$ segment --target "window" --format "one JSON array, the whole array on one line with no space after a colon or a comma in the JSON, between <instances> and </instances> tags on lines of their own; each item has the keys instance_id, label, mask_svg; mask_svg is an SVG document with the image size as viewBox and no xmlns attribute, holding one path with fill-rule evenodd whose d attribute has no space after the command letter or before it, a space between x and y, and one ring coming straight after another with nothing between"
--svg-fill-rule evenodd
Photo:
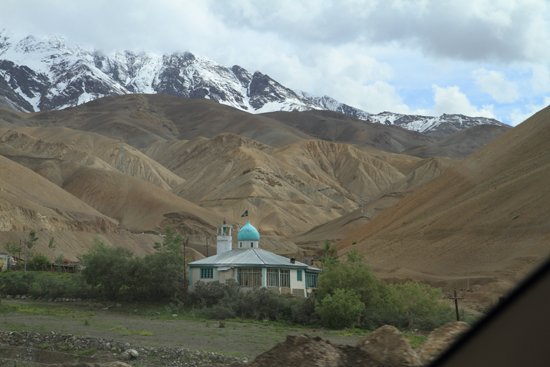
<instances>
[{"instance_id":1,"label":"window","mask_svg":"<svg viewBox=\"0 0 550 367\"><path fill-rule=\"evenodd\" d=\"M278 287L279 285L279 276L278 269L267 269L267 280L266 285L269 287Z\"/></svg>"},{"instance_id":2,"label":"window","mask_svg":"<svg viewBox=\"0 0 550 367\"><path fill-rule=\"evenodd\" d=\"M310 273L306 272L306 288L313 288L317 287L318 281L318 274L316 273Z\"/></svg>"},{"instance_id":3,"label":"window","mask_svg":"<svg viewBox=\"0 0 550 367\"><path fill-rule=\"evenodd\" d=\"M213 268L200 268L200 278L203 279L213 279Z\"/></svg>"},{"instance_id":4,"label":"window","mask_svg":"<svg viewBox=\"0 0 550 367\"><path fill-rule=\"evenodd\" d=\"M245 269L239 269L238 274L238 281L239 285L244 286L252 287L259 286L263 286L261 281L262 277L262 269L255 268L253 269L243 268Z\"/></svg>"},{"instance_id":5,"label":"window","mask_svg":"<svg viewBox=\"0 0 550 367\"><path fill-rule=\"evenodd\" d=\"M302 281L302 270L297 270L297 281Z\"/></svg>"},{"instance_id":6,"label":"window","mask_svg":"<svg viewBox=\"0 0 550 367\"><path fill-rule=\"evenodd\" d=\"M280 287L290 287L290 270L286 270L280 269Z\"/></svg>"},{"instance_id":7,"label":"window","mask_svg":"<svg viewBox=\"0 0 550 367\"><path fill-rule=\"evenodd\" d=\"M243 247L242 242L240 242L239 247Z\"/></svg>"}]
</instances>

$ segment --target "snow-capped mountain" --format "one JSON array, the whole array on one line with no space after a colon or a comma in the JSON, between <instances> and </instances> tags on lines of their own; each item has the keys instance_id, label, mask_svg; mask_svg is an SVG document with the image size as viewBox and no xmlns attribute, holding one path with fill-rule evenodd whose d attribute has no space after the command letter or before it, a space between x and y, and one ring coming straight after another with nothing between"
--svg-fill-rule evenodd
<instances>
[{"instance_id":1,"label":"snow-capped mountain","mask_svg":"<svg viewBox=\"0 0 550 367\"><path fill-rule=\"evenodd\" d=\"M371 114L365 119L368 121L388 125L395 125L410 130L441 137L449 135L456 131L479 125L491 125L504 126L506 125L496 119L481 117L470 117L459 114L444 114L438 117L414 115L407 115L394 113L386 111L375 115Z\"/></svg>"},{"instance_id":2,"label":"snow-capped mountain","mask_svg":"<svg viewBox=\"0 0 550 367\"><path fill-rule=\"evenodd\" d=\"M137 93L160 93L190 98L207 98L252 113L316 109L336 111L364 120L381 123L398 125L411 130L426 132L435 129L451 131L477 124L500 123L494 119L473 118L457 115L444 115L440 117L411 116L388 113L374 115L339 102L328 96L319 97L305 92L291 90L259 71L252 73L237 65L228 68L205 57L188 52L159 55L151 52L140 52L122 51L106 54L100 51L69 46L63 38L55 36L43 39L30 36L20 39L13 39L6 30L0 32L0 106L24 112L33 112L45 110L57 110L85 103L101 97ZM447 127L447 117L451 126Z\"/></svg>"}]
</instances>

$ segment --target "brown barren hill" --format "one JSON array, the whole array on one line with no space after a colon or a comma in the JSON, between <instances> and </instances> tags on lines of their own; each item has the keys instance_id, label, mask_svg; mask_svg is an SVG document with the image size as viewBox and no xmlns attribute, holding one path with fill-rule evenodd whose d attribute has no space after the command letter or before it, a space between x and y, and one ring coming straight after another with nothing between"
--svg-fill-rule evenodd
<instances>
[{"instance_id":1,"label":"brown barren hill","mask_svg":"<svg viewBox=\"0 0 550 367\"><path fill-rule=\"evenodd\" d=\"M424 158L435 157L447 157L461 160L484 146L502 134L512 128L508 126L480 125L457 131L432 144L420 146L408 149L402 153Z\"/></svg>"},{"instance_id":2,"label":"brown barren hill","mask_svg":"<svg viewBox=\"0 0 550 367\"><path fill-rule=\"evenodd\" d=\"M424 185L337 244L339 250L345 253L356 240L358 250L365 255L365 260L383 278L409 278L432 281L442 285L460 281L460 286L465 287L468 268L471 279L470 285L478 284L489 293L499 294L514 284L550 254L550 143L550 109L546 108L449 169L434 180Z\"/></svg>"},{"instance_id":3,"label":"brown barren hill","mask_svg":"<svg viewBox=\"0 0 550 367\"><path fill-rule=\"evenodd\" d=\"M82 157L83 153L108 164L103 166L91 165L96 167L118 172L121 168L121 153L124 146L124 161L125 173L132 176L152 183L164 189L169 191L174 187L184 182L184 180L157 162L131 146L98 134L59 127L51 128L31 128L17 129L21 132L37 139L34 143L43 146L47 143L54 145L52 149L42 152L42 156L74 161L89 166L88 161L72 159L74 155ZM23 149L22 144L18 144L14 141L11 145ZM30 144L26 143L26 152Z\"/></svg>"},{"instance_id":4,"label":"brown barren hill","mask_svg":"<svg viewBox=\"0 0 550 367\"><path fill-rule=\"evenodd\" d=\"M276 112L266 113L261 115L276 120L301 131L317 139L345 143L366 145L388 152L400 153L407 149L423 145L429 145L437 140L424 134L408 130L395 126L389 126L365 121L333 111L317 110L308 110L310 111Z\"/></svg>"},{"instance_id":5,"label":"brown barren hill","mask_svg":"<svg viewBox=\"0 0 550 367\"><path fill-rule=\"evenodd\" d=\"M65 174L66 178L63 184L64 189L104 214L120 221L120 226L133 232L142 232L147 230L160 232L168 225L187 235L195 235L215 232L216 225L222 223L223 219L219 214L192 203L152 184L125 174L86 167L78 167L71 172Z\"/></svg>"},{"instance_id":6,"label":"brown barren hill","mask_svg":"<svg viewBox=\"0 0 550 367\"><path fill-rule=\"evenodd\" d=\"M93 132L118 140L124 139L129 144L138 149L144 149L156 142L164 142L174 140L190 140L199 136L213 137L223 132L241 135L272 146L281 146L311 136L277 121L263 116L251 114L207 99L190 99L160 94L149 95L143 94L128 95L102 98L77 106L58 111L47 111L26 115L27 123L45 127L67 127L77 130Z\"/></svg>"},{"instance_id":7,"label":"brown barren hill","mask_svg":"<svg viewBox=\"0 0 550 367\"><path fill-rule=\"evenodd\" d=\"M351 212L346 214L341 217L313 228L306 233L293 237L293 241L301 246L314 246L320 249L326 238L334 242L342 239L393 205L425 183L432 180L457 161L447 158L432 158L415 162L417 163L408 167L413 170L405 176L392 183L385 189L383 194L374 200L369 200L368 196L363 204L364 206L364 212L360 209ZM397 155L392 158L392 162L399 163ZM405 163L408 157L403 155Z\"/></svg>"}]
</instances>

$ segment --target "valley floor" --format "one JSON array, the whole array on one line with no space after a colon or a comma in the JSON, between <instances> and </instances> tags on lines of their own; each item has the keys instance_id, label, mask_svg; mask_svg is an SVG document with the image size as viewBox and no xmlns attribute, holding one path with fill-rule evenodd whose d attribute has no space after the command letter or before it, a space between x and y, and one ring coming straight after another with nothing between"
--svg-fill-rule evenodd
<instances>
[{"instance_id":1,"label":"valley floor","mask_svg":"<svg viewBox=\"0 0 550 367\"><path fill-rule=\"evenodd\" d=\"M284 341L287 335L307 334L317 336L336 344L355 345L359 339L369 332L361 330L352 330L330 331L319 328L300 328L262 323L227 321L224 328L220 328L220 321L202 320L190 320L181 315L176 316L171 310L159 305L128 303L117 307L117 303L100 303L72 302L62 303L50 302L11 300L2 299L2 311L0 315L0 330L9 331L26 331L47 334L55 333L70 334L94 338L113 339L119 342L148 347L176 347L188 349L213 352L251 359L272 348L278 343Z\"/></svg>"}]
</instances>

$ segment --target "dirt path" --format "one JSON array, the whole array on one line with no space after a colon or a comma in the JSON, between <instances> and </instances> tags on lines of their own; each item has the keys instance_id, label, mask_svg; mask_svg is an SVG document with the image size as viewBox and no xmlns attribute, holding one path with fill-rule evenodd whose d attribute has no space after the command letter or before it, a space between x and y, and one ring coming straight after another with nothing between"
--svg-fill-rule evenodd
<instances>
[{"instance_id":1,"label":"dirt path","mask_svg":"<svg viewBox=\"0 0 550 367\"><path fill-rule=\"evenodd\" d=\"M139 305L125 305L104 310L101 304L92 305L84 303L53 303L33 301L2 300L2 305L18 306L19 310L12 310L0 315L0 328L9 331L31 331L41 333L57 332L82 336L113 339L135 345L154 347L180 347L195 350L216 352L241 357L252 358L270 349L280 342L284 341L287 335L307 334L321 337L337 344L355 345L362 335L353 335L350 331L329 331L321 329L308 329L285 327L256 323L226 322L223 329L218 321L196 321L184 320L181 315L174 317L167 311L159 315L152 310L139 310ZM124 314L125 310L137 311L138 315Z\"/></svg>"}]
</instances>

